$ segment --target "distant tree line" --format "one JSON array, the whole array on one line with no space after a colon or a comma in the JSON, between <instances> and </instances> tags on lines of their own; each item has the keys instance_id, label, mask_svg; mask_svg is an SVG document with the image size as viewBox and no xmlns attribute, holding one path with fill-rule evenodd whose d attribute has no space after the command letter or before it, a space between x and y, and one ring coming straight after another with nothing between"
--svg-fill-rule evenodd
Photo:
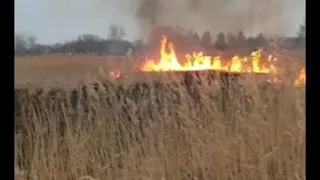
<instances>
[{"instance_id":1,"label":"distant tree line","mask_svg":"<svg viewBox=\"0 0 320 180\"><path fill-rule=\"evenodd\" d=\"M76 39L64 42L64 43L60 42L51 45L38 43L36 37L32 36L28 36L23 34L15 34L15 55L33 55L55 53L75 54L84 53L93 53L102 55L103 54L122 55L126 53L130 49L134 49L135 45L132 43L122 39L125 37L125 33L123 29L115 25L111 25L109 28L108 36L107 40L96 35L91 34L87 34L79 35Z\"/></svg>"},{"instance_id":2,"label":"distant tree line","mask_svg":"<svg viewBox=\"0 0 320 180\"><path fill-rule=\"evenodd\" d=\"M109 28L108 37L105 39L93 34L84 34L79 36L75 39L62 43L58 43L51 45L42 44L38 43L36 37L22 34L15 34L15 55L32 55L56 53L75 54L92 53L102 55L126 55L130 50L133 52L147 45L140 40L138 40L131 42L124 40L125 32L123 28L112 24ZM279 43L274 39L268 39L261 33L254 37L246 37L241 30L236 34L222 32L217 34L214 42L210 32L211 31L206 31L201 35L190 30L187 31L179 27L167 27L166 26L154 28L150 33L149 44L158 45L160 37L165 34L171 42L173 42L178 48L186 49L196 47L200 47L204 49L229 50L254 49L272 46L272 44ZM282 38L280 45L280 48L291 49L299 49L305 47L305 23L301 25L296 37Z\"/></svg>"},{"instance_id":3,"label":"distant tree line","mask_svg":"<svg viewBox=\"0 0 320 180\"><path fill-rule=\"evenodd\" d=\"M241 29L237 34L219 32L215 37L209 31L205 31L202 35L192 31L191 30L187 31L179 27L168 27L154 28L151 33L149 39L154 43L158 42L158 40L164 33L168 38L168 39L176 45L176 47L180 47L187 48L184 46L201 47L207 49L214 49L223 51L226 50L236 50L266 48L274 48L275 44L279 49L285 49L292 50L305 48L305 24L300 26L299 31L295 37L285 37L269 38L265 37L263 33L259 33L258 35L246 37Z\"/></svg>"}]
</instances>

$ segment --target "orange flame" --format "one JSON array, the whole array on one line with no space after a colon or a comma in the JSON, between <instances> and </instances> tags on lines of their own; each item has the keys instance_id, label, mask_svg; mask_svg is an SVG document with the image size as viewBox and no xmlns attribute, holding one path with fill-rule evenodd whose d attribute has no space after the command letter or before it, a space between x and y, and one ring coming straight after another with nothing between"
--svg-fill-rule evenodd
<instances>
[{"instance_id":1,"label":"orange flame","mask_svg":"<svg viewBox=\"0 0 320 180\"><path fill-rule=\"evenodd\" d=\"M115 70L110 72L110 76L114 79L119 79L121 76L120 70Z\"/></svg>"},{"instance_id":2,"label":"orange flame","mask_svg":"<svg viewBox=\"0 0 320 180\"><path fill-rule=\"evenodd\" d=\"M298 78L294 81L294 85L296 86L305 85L306 83L306 72L304 67L300 72Z\"/></svg>"},{"instance_id":3,"label":"orange flame","mask_svg":"<svg viewBox=\"0 0 320 180\"><path fill-rule=\"evenodd\" d=\"M166 36L163 36L161 41L160 52L160 59L158 62L152 59L147 59L144 64L140 68L140 70L145 71L184 71L207 70L211 70L244 73L277 73L275 66L270 62L276 59L269 56L268 63L262 64L260 60L261 58L261 51L256 51L252 53L250 57L243 57L235 56L228 62L223 62L219 56L214 57L208 56L204 56L202 52L195 52L191 55L187 54L184 59L185 63L181 64L176 55L173 43L167 41ZM168 53L166 50L168 44Z\"/></svg>"},{"instance_id":4,"label":"orange flame","mask_svg":"<svg viewBox=\"0 0 320 180\"><path fill-rule=\"evenodd\" d=\"M160 59L157 61L153 59L146 59L146 61L138 66L137 70L149 72L152 71L188 71L207 70L211 70L227 72L242 73L260 73L271 74L276 75L272 78L267 81L278 84L283 82L281 78L277 77L278 72L275 65L273 63L278 60L269 54L267 61L261 62L261 51L253 51L249 57L245 57L233 56L230 61L224 61L218 56L213 57L203 55L203 52L194 52L191 54L187 54L184 59L183 58L184 63L182 63L178 60L173 43L167 41L167 37L163 36L160 43ZM294 82L294 85L297 86L305 85L306 79L305 68L303 68L300 73L298 77ZM111 71L110 75L113 79L117 79L122 78L119 70Z\"/></svg>"}]
</instances>

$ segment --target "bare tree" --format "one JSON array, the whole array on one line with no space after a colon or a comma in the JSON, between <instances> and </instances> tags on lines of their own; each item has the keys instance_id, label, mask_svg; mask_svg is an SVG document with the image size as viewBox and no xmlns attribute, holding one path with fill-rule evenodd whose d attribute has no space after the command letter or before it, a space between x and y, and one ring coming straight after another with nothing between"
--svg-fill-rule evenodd
<instances>
[{"instance_id":1,"label":"bare tree","mask_svg":"<svg viewBox=\"0 0 320 180\"><path fill-rule=\"evenodd\" d=\"M304 24L300 25L300 28L298 34L298 38L299 42L303 44L304 45L305 44L306 36L306 20L304 20Z\"/></svg>"},{"instance_id":2,"label":"bare tree","mask_svg":"<svg viewBox=\"0 0 320 180\"><path fill-rule=\"evenodd\" d=\"M14 38L15 44L15 53L18 54L22 54L26 53L28 44L27 41L26 36L23 34L15 34L15 40Z\"/></svg>"},{"instance_id":3,"label":"bare tree","mask_svg":"<svg viewBox=\"0 0 320 180\"><path fill-rule=\"evenodd\" d=\"M120 40L124 38L122 37L125 37L125 33L123 28L113 24L111 26L110 24L109 31L109 35L108 35L110 39L116 40Z\"/></svg>"},{"instance_id":4,"label":"bare tree","mask_svg":"<svg viewBox=\"0 0 320 180\"><path fill-rule=\"evenodd\" d=\"M209 31L205 31L202 36L201 39L201 44L206 47L212 44L212 39Z\"/></svg>"},{"instance_id":5,"label":"bare tree","mask_svg":"<svg viewBox=\"0 0 320 180\"><path fill-rule=\"evenodd\" d=\"M241 29L238 33L237 38L237 45L235 46L240 47L242 47L246 45L247 39L244 35L243 31Z\"/></svg>"},{"instance_id":6,"label":"bare tree","mask_svg":"<svg viewBox=\"0 0 320 180\"><path fill-rule=\"evenodd\" d=\"M217 39L215 43L215 45L216 49L221 50L225 50L227 47L225 35L221 32L221 34L220 32L217 36Z\"/></svg>"},{"instance_id":7,"label":"bare tree","mask_svg":"<svg viewBox=\"0 0 320 180\"><path fill-rule=\"evenodd\" d=\"M88 41L91 42L95 42L100 40L100 37L96 35L90 34L84 34L80 36L79 35L78 39L86 42Z\"/></svg>"},{"instance_id":8,"label":"bare tree","mask_svg":"<svg viewBox=\"0 0 320 180\"><path fill-rule=\"evenodd\" d=\"M37 43L37 38L34 36L31 36L27 37L28 48L30 48L34 47Z\"/></svg>"},{"instance_id":9,"label":"bare tree","mask_svg":"<svg viewBox=\"0 0 320 180\"><path fill-rule=\"evenodd\" d=\"M268 43L264 35L262 34L264 33L259 33L257 37L256 38L256 42L258 47L262 47L267 45Z\"/></svg>"},{"instance_id":10,"label":"bare tree","mask_svg":"<svg viewBox=\"0 0 320 180\"><path fill-rule=\"evenodd\" d=\"M231 33L227 33L227 43L229 48L233 49L237 48L237 37Z\"/></svg>"}]
</instances>

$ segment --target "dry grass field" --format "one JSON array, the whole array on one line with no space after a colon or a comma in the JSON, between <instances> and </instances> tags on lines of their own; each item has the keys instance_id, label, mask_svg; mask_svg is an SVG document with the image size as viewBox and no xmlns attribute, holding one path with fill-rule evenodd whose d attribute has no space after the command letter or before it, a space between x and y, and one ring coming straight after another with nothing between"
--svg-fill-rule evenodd
<instances>
[{"instance_id":1,"label":"dry grass field","mask_svg":"<svg viewBox=\"0 0 320 180\"><path fill-rule=\"evenodd\" d=\"M15 155L16 179L47 180L51 179L64 180L70 179L79 180L92 179L107 180L128 179L153 180L287 180L306 180L305 123L305 88L286 85L269 88L262 93L254 82L246 81L242 83L247 93L251 98L251 111L244 111L243 97L238 96L234 97L228 116L218 109L223 99L213 101L211 96L218 96L222 93L219 87L199 85L202 104L194 103L182 87L173 87L180 97L177 101L176 94L169 92L160 92L156 95L144 97L137 102L127 100L125 104L126 97L118 99L114 98L111 105L103 101L103 97L110 97L115 96L113 92L92 91L85 103L92 108L86 110L79 105L75 110L70 104L57 100L48 106L41 103L21 102L22 108L29 110L30 114L22 114L15 120L21 122L20 128L15 127ZM108 60L104 57L76 56L45 56L41 57L15 58L15 82L16 88L37 87L49 88L55 86L71 89L76 87L82 82L95 76L98 81L103 75L101 68L105 74L104 78L108 78L108 72L112 69L119 69L129 74L130 70L135 62L122 60ZM64 122L65 127L61 133L61 122ZM66 89L65 96L71 96L70 92ZM289 79L294 79L293 75L289 73Z\"/></svg>"},{"instance_id":2,"label":"dry grass field","mask_svg":"<svg viewBox=\"0 0 320 180\"><path fill-rule=\"evenodd\" d=\"M51 55L46 56L26 57L21 57L15 58L15 83L16 87L28 87L32 86L37 87L55 87L74 88L84 81L88 79L95 78L108 78L110 70L118 69L123 71L129 73L133 70L133 65L137 62L133 61L129 61L125 58L114 57L92 56L81 55L81 56L52 55Z\"/></svg>"}]
</instances>

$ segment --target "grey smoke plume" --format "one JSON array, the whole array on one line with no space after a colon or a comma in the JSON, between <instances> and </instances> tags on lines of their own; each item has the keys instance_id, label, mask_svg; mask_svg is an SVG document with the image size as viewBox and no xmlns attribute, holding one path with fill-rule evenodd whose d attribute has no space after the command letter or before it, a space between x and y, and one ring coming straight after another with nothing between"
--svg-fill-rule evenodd
<instances>
[{"instance_id":1,"label":"grey smoke plume","mask_svg":"<svg viewBox=\"0 0 320 180\"><path fill-rule=\"evenodd\" d=\"M51 7L55 9L54 16L61 15L66 23L81 16L81 22L85 23L89 26L95 23L105 24L106 30L108 25L107 21L124 27L127 36L131 36L143 38L147 36L151 27L164 25L179 26L186 29L191 29L200 33L209 30L213 36L221 32L226 32L235 33L242 29L246 35L253 35L262 32L266 35L294 35L299 29L299 24L303 23L305 10L305 0L63 0L51 0Z\"/></svg>"},{"instance_id":2,"label":"grey smoke plume","mask_svg":"<svg viewBox=\"0 0 320 180\"><path fill-rule=\"evenodd\" d=\"M292 32L292 23L298 23L296 22L292 22L292 12L300 11L304 11L305 1L301 0L173 0L138 0L138 5L136 15L140 29L143 33L147 33L150 26L155 26L168 25L179 26L199 32L207 30L214 34L221 32L229 32L234 33L242 29L247 35L254 35L257 33L262 32L267 35L285 35ZM301 17L301 24L303 20L303 17Z\"/></svg>"}]
</instances>

